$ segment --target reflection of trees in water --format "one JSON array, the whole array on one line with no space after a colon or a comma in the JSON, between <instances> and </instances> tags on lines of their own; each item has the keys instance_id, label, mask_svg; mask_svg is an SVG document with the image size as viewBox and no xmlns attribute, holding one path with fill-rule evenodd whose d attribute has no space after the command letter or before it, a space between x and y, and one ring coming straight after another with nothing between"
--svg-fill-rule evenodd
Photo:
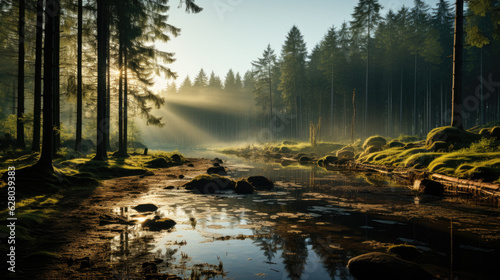
<instances>
[{"instance_id":1,"label":"reflection of trees in water","mask_svg":"<svg viewBox=\"0 0 500 280\"><path fill-rule=\"evenodd\" d=\"M267 227L260 230L253 230L255 236L256 236L253 240L253 244L258 247L262 250L265 257L266 257L268 262L270 262L274 259L279 247L278 246L281 238L279 235L271 233L271 228Z\"/></svg>"},{"instance_id":2,"label":"reflection of trees in water","mask_svg":"<svg viewBox=\"0 0 500 280\"><path fill-rule=\"evenodd\" d=\"M305 238L297 234L290 234L282 236L281 243L282 253L282 257L285 268L288 273L290 279L296 280L300 279L304 271L307 260L308 254L307 244Z\"/></svg>"},{"instance_id":3,"label":"reflection of trees in water","mask_svg":"<svg viewBox=\"0 0 500 280\"><path fill-rule=\"evenodd\" d=\"M342 279L349 280L353 279L353 277L342 263L342 259L348 259L348 252L343 249L336 250L334 249L336 246L334 237L331 235L325 236L321 234L311 234L310 238L311 238L312 249L321 259L324 267L327 271L331 279ZM337 236L337 238L342 238L341 236Z\"/></svg>"}]
</instances>

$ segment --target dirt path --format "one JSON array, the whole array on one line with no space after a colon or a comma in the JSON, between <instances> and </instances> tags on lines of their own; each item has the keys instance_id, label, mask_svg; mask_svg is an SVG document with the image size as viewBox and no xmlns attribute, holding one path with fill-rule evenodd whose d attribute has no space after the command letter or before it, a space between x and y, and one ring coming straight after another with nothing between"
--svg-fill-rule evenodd
<instances>
[{"instance_id":1,"label":"dirt path","mask_svg":"<svg viewBox=\"0 0 500 280\"><path fill-rule=\"evenodd\" d=\"M212 164L211 160L201 159L188 159L189 162L181 166L155 170L153 176L134 176L111 179L105 181L91 193L77 192L67 195L59 204L63 214L55 220L48 227L48 234L55 248L61 248L55 251L60 257L49 264L40 271L25 271L29 274L37 274L29 279L139 279L143 267L132 267L126 269L131 272L124 275L121 269L113 266L110 261L111 253L111 239L119 235L126 226L116 224L100 225L100 217L106 214L110 215L114 209L131 206L146 202L141 201L141 197L150 192L170 186L177 188L196 175L204 173ZM149 259L144 255L145 260ZM187 166L193 164L194 167Z\"/></svg>"}]
</instances>

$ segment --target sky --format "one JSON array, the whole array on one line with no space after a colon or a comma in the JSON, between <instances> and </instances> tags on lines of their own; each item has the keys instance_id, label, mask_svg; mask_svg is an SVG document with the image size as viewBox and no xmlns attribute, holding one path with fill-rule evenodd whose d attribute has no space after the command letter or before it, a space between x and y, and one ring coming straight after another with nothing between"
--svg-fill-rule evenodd
<instances>
[{"instance_id":1,"label":"sky","mask_svg":"<svg viewBox=\"0 0 500 280\"><path fill-rule=\"evenodd\" d=\"M352 13L358 0L203 0L196 0L197 4L205 9L199 14L187 14L184 9L178 8L179 0L170 0L171 8L169 15L169 23L181 29L181 35L164 44L158 44L157 48L174 53L177 61L169 66L179 77L175 82L179 86L188 74L192 81L202 67L206 73L214 72L223 79L230 68L239 73L242 77L246 71L251 69L251 62L259 58L269 43L279 57L287 34L294 24L298 27L304 38L308 51L321 41L329 28L333 26L340 27L343 22L352 20ZM402 5L413 7L413 0L380 0L383 10L383 16L389 9L398 10ZM163 78L157 78L155 89L165 89L167 81ZM439 0L424 0L431 8L435 8Z\"/></svg>"}]
</instances>

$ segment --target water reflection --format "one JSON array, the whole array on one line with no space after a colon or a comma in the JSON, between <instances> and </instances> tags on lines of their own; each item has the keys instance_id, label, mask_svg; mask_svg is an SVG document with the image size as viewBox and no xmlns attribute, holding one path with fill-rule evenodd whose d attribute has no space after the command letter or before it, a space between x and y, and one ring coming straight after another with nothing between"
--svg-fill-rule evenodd
<instances>
[{"instance_id":1,"label":"water reflection","mask_svg":"<svg viewBox=\"0 0 500 280\"><path fill-rule=\"evenodd\" d=\"M116 263L133 262L136 256L147 256L163 260L158 270L187 277L194 273L204 273L214 278L254 279L261 276L270 279L353 279L345 267L350 258L359 254L376 250L382 251L387 246L396 243L407 243L415 245L425 253L422 265L436 274L449 275L450 259L450 235L447 221L454 216L454 231L459 234L466 233L454 238L454 259L455 275L475 275L486 279L494 274L495 263L500 261L498 249L500 228L498 209L477 205L465 205L416 196L407 186L401 185L374 174L363 174L351 172L331 172L312 166L291 165L285 168L272 164L256 163L250 166L246 163L237 162L230 165L232 178L263 175L278 183L274 191L248 196L221 194L208 196L196 195L179 190L165 190L150 197L162 203L156 214L174 219L178 224L169 232L151 233L145 232L139 227L130 227L112 240L112 261ZM140 219L136 212L125 208L115 210L129 219ZM468 258L473 251L475 259Z\"/></svg>"}]
</instances>

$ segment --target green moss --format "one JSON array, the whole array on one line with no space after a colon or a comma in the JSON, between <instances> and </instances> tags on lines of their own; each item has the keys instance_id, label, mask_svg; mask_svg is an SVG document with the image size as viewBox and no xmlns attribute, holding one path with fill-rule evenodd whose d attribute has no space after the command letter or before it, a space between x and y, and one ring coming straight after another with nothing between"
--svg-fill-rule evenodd
<instances>
[{"instance_id":1,"label":"green moss","mask_svg":"<svg viewBox=\"0 0 500 280\"><path fill-rule=\"evenodd\" d=\"M420 153L409 156L403 163L404 167L422 168L426 168L433 160L443 155L443 153Z\"/></svg>"},{"instance_id":2,"label":"green moss","mask_svg":"<svg viewBox=\"0 0 500 280\"><path fill-rule=\"evenodd\" d=\"M365 151L370 147L382 147L386 145L387 143L386 139L380 136L372 136L365 140L362 147Z\"/></svg>"},{"instance_id":3,"label":"green moss","mask_svg":"<svg viewBox=\"0 0 500 280\"><path fill-rule=\"evenodd\" d=\"M428 133L426 143L426 147L429 148L433 146L434 142L441 141L445 142L449 146L456 150L461 148L468 147L472 143L476 141L480 140L480 135L472 133L453 127L440 127L434 129Z\"/></svg>"}]
</instances>

